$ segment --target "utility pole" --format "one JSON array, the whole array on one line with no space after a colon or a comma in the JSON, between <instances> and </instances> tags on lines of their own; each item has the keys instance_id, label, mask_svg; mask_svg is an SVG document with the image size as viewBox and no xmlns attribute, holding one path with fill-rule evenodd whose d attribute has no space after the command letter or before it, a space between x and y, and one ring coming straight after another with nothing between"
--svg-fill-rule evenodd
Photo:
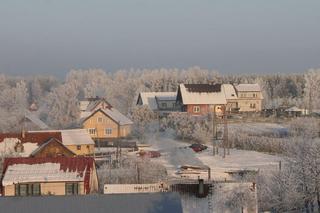
<instances>
[{"instance_id":1,"label":"utility pole","mask_svg":"<svg viewBox=\"0 0 320 213\"><path fill-rule=\"evenodd\" d=\"M226 146L230 144L228 144L228 133L227 118L227 108L225 104L223 107L223 114L224 128L223 143L223 158L225 158L226 154ZM228 154L230 154L229 146L228 147Z\"/></svg>"},{"instance_id":2,"label":"utility pole","mask_svg":"<svg viewBox=\"0 0 320 213\"><path fill-rule=\"evenodd\" d=\"M216 133L215 128L216 130L215 119L215 105L213 106L212 119L212 140L213 152L213 156L215 156L216 152L216 143L215 136L216 138Z\"/></svg>"}]
</instances>

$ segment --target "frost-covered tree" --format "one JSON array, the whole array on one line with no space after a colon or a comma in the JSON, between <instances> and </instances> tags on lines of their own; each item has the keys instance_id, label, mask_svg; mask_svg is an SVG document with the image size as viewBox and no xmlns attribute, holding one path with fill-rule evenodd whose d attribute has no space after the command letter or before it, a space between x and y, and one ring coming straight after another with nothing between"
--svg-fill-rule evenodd
<instances>
[{"instance_id":1,"label":"frost-covered tree","mask_svg":"<svg viewBox=\"0 0 320 213\"><path fill-rule=\"evenodd\" d=\"M74 84L70 83L68 84L64 84L52 90L48 95L46 99L46 104L47 122L50 126L58 128L66 128L74 126L77 122L79 118L80 110L79 111L78 101L77 97L79 92Z\"/></svg>"},{"instance_id":2,"label":"frost-covered tree","mask_svg":"<svg viewBox=\"0 0 320 213\"><path fill-rule=\"evenodd\" d=\"M309 71L304 74L305 84L304 95L305 93L304 99L305 97L305 102L310 112L312 112L313 109L318 109L318 107L320 103L320 69L310 69Z\"/></svg>"}]
</instances>

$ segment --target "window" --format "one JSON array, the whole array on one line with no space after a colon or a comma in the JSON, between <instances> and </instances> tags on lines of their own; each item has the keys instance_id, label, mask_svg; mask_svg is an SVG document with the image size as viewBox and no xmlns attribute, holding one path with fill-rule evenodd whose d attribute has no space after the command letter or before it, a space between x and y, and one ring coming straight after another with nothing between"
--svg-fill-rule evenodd
<instances>
[{"instance_id":1,"label":"window","mask_svg":"<svg viewBox=\"0 0 320 213\"><path fill-rule=\"evenodd\" d=\"M15 185L15 195L18 196L37 196L41 194L40 185L39 183L35 183L33 184L19 184Z\"/></svg>"},{"instance_id":2,"label":"window","mask_svg":"<svg viewBox=\"0 0 320 213\"><path fill-rule=\"evenodd\" d=\"M92 128L88 129L89 134L91 135L95 135L96 133L96 129L95 128Z\"/></svg>"},{"instance_id":3,"label":"window","mask_svg":"<svg viewBox=\"0 0 320 213\"><path fill-rule=\"evenodd\" d=\"M77 150L81 150L81 145L77 145Z\"/></svg>"},{"instance_id":4,"label":"window","mask_svg":"<svg viewBox=\"0 0 320 213\"><path fill-rule=\"evenodd\" d=\"M98 123L102 123L103 122L103 118L102 117L98 117L97 119Z\"/></svg>"},{"instance_id":5,"label":"window","mask_svg":"<svg viewBox=\"0 0 320 213\"><path fill-rule=\"evenodd\" d=\"M112 133L112 129L110 128L106 128L105 131L106 136L107 135L111 135Z\"/></svg>"},{"instance_id":6,"label":"window","mask_svg":"<svg viewBox=\"0 0 320 213\"><path fill-rule=\"evenodd\" d=\"M65 194L68 195L77 195L78 193L78 183L66 183L65 188Z\"/></svg>"},{"instance_id":7,"label":"window","mask_svg":"<svg viewBox=\"0 0 320 213\"><path fill-rule=\"evenodd\" d=\"M193 109L194 114L195 113L199 113L200 111L200 106L194 106Z\"/></svg>"},{"instance_id":8,"label":"window","mask_svg":"<svg viewBox=\"0 0 320 213\"><path fill-rule=\"evenodd\" d=\"M257 94L253 93L253 96L254 98L257 97Z\"/></svg>"}]
</instances>

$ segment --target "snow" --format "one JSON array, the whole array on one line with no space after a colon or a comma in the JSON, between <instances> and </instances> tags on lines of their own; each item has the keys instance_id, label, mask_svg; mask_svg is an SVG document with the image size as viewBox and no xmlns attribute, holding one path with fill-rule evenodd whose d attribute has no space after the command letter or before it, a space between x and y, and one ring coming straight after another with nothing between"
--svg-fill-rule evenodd
<instances>
[{"instance_id":1,"label":"snow","mask_svg":"<svg viewBox=\"0 0 320 213\"><path fill-rule=\"evenodd\" d=\"M184 105L191 104L225 104L227 103L224 91L221 90L220 92L201 92L203 93L197 92L189 92L186 88L184 84L180 84L180 88L182 99Z\"/></svg>"},{"instance_id":2,"label":"snow","mask_svg":"<svg viewBox=\"0 0 320 213\"><path fill-rule=\"evenodd\" d=\"M94 142L88 133L87 130L83 129L74 129L70 130L61 130L62 140L63 145L79 145L94 144Z\"/></svg>"},{"instance_id":3,"label":"snow","mask_svg":"<svg viewBox=\"0 0 320 213\"><path fill-rule=\"evenodd\" d=\"M67 129L63 130L46 130L34 131L30 131L31 133L34 132L61 132L62 141L63 145L67 146L70 145L89 145L94 144L94 142L88 133L86 129Z\"/></svg>"},{"instance_id":4,"label":"snow","mask_svg":"<svg viewBox=\"0 0 320 213\"><path fill-rule=\"evenodd\" d=\"M230 84L222 84L222 89L224 93L227 100L236 100L237 98L237 96L234 86Z\"/></svg>"},{"instance_id":5,"label":"snow","mask_svg":"<svg viewBox=\"0 0 320 213\"><path fill-rule=\"evenodd\" d=\"M110 108L112 109L101 109L102 111L112 119L121 125L129 125L134 123L128 118L124 115L114 108Z\"/></svg>"},{"instance_id":6,"label":"snow","mask_svg":"<svg viewBox=\"0 0 320 213\"><path fill-rule=\"evenodd\" d=\"M227 158L222 158L223 149L219 148L219 155L213 156L212 153L212 146L208 144L208 149L199 153L196 153L191 149L187 147L191 144L175 140L172 132L168 131L164 133L156 133L148 135L147 141L154 148L161 152L161 157L153 160L160 163L166 167L169 177L174 178L180 177L176 173L180 165L207 166L211 168L211 177L215 180L225 181L225 179L232 180L227 172L234 170L274 170L278 169L278 165L282 158L278 156L261 153L259 152L242 150L230 149L230 155L225 156Z\"/></svg>"},{"instance_id":7,"label":"snow","mask_svg":"<svg viewBox=\"0 0 320 213\"><path fill-rule=\"evenodd\" d=\"M280 124L274 123L259 123L255 122L251 123L245 123L241 122L243 123L230 123L228 126L228 127L232 133L232 131L237 132L245 132L254 135L273 134L284 135L288 134L288 128Z\"/></svg>"},{"instance_id":8,"label":"snow","mask_svg":"<svg viewBox=\"0 0 320 213\"><path fill-rule=\"evenodd\" d=\"M0 153L5 154L11 153L16 151L14 150L16 149L14 149L17 143L21 141L17 138L6 138L1 142L0 143Z\"/></svg>"},{"instance_id":9,"label":"snow","mask_svg":"<svg viewBox=\"0 0 320 213\"><path fill-rule=\"evenodd\" d=\"M240 84L235 86L237 91L244 92L257 92L261 91L261 89L259 85L260 84Z\"/></svg>"},{"instance_id":10,"label":"snow","mask_svg":"<svg viewBox=\"0 0 320 213\"><path fill-rule=\"evenodd\" d=\"M29 112L27 112L25 116L28 119L35 124L41 129L43 129L41 130L49 129L49 126L43 122L43 121L38 118L38 116L33 113Z\"/></svg>"},{"instance_id":11,"label":"snow","mask_svg":"<svg viewBox=\"0 0 320 213\"><path fill-rule=\"evenodd\" d=\"M33 143L27 142L28 143L23 143L23 147L24 149L22 153L19 154L23 157L29 157L31 153L39 147L37 143Z\"/></svg>"},{"instance_id":12,"label":"snow","mask_svg":"<svg viewBox=\"0 0 320 213\"><path fill-rule=\"evenodd\" d=\"M24 164L15 164L8 167L5 173L4 177L2 181L3 186L6 186L18 183L41 182L45 182L68 181L83 181L85 176L81 176L78 172L64 171L60 169L60 164L56 163L44 163L42 164L36 164L32 165Z\"/></svg>"},{"instance_id":13,"label":"snow","mask_svg":"<svg viewBox=\"0 0 320 213\"><path fill-rule=\"evenodd\" d=\"M177 95L177 93L175 92L141 92L140 95L142 101L142 105L146 105L152 110L157 110L158 108L158 107L157 103L156 98L160 100L164 100L162 99L169 100L175 100Z\"/></svg>"}]
</instances>

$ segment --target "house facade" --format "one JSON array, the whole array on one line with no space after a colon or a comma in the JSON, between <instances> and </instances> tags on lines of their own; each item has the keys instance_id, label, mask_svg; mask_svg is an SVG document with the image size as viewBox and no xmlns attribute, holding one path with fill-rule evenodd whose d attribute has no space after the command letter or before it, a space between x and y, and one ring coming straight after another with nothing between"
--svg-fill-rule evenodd
<instances>
[{"instance_id":1,"label":"house facade","mask_svg":"<svg viewBox=\"0 0 320 213\"><path fill-rule=\"evenodd\" d=\"M122 114L114 108L108 109L99 109L92 113L82 120L82 127L87 130L90 135L95 141L102 140L106 140L124 138L130 135L133 123L131 120Z\"/></svg>"},{"instance_id":2,"label":"house facade","mask_svg":"<svg viewBox=\"0 0 320 213\"><path fill-rule=\"evenodd\" d=\"M62 144L62 142L54 138L51 138L46 142L41 145L30 154L30 157L61 157L59 156L68 157L72 157L76 156L76 154L72 152L72 151Z\"/></svg>"},{"instance_id":3,"label":"house facade","mask_svg":"<svg viewBox=\"0 0 320 213\"><path fill-rule=\"evenodd\" d=\"M98 191L98 181L93 157L52 157L50 158L5 158L3 166L3 171L1 183L2 185L2 196L29 196L52 195L74 195L89 194Z\"/></svg>"},{"instance_id":4,"label":"house facade","mask_svg":"<svg viewBox=\"0 0 320 213\"><path fill-rule=\"evenodd\" d=\"M176 103L179 107L182 112L186 112L191 115L203 115L214 112L214 110L217 114L222 113L223 107L227 105L227 100L224 91L224 87L220 84L180 84L178 89Z\"/></svg>"},{"instance_id":5,"label":"house facade","mask_svg":"<svg viewBox=\"0 0 320 213\"><path fill-rule=\"evenodd\" d=\"M28 157L36 150L44 144L48 143L51 139L55 139L55 142L60 142L64 147L68 149L73 153L77 155L94 155L94 142L90 136L85 129L72 129L70 130L46 130L34 131L18 133L4 133L0 134L0 152L5 153L15 153L19 156L24 157ZM55 148L50 149L46 147L47 152L49 150L54 151L52 154L55 155L60 153L58 151L62 149L62 146L60 146L56 143L50 143L50 146L55 146ZM55 152L56 148L57 152ZM49 153L46 154L49 155Z\"/></svg>"},{"instance_id":6,"label":"house facade","mask_svg":"<svg viewBox=\"0 0 320 213\"><path fill-rule=\"evenodd\" d=\"M236 91L237 93L238 99L237 99L239 111L242 112L260 112L262 109L262 104L263 98L261 89L259 85L260 84L240 84L235 86Z\"/></svg>"},{"instance_id":7,"label":"house facade","mask_svg":"<svg viewBox=\"0 0 320 213\"><path fill-rule=\"evenodd\" d=\"M141 106L148 106L148 108L155 112L159 113L160 115L169 113L174 111L178 111L178 109L176 105L176 102L177 92L140 92L137 99L136 105Z\"/></svg>"}]
</instances>

